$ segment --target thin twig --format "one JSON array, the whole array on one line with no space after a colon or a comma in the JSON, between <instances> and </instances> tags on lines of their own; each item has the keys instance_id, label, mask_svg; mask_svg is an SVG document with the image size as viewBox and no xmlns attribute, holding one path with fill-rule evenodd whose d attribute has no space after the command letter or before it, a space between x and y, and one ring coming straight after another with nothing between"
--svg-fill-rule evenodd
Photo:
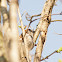
<instances>
[{"instance_id":1,"label":"thin twig","mask_svg":"<svg viewBox=\"0 0 62 62\"><path fill-rule=\"evenodd\" d=\"M60 35L62 35L62 34L59 34L55 32L55 34Z\"/></svg>"},{"instance_id":2,"label":"thin twig","mask_svg":"<svg viewBox=\"0 0 62 62\"><path fill-rule=\"evenodd\" d=\"M32 19L35 17L41 16L41 14L35 15L30 16L27 12L26 15L26 19L29 21L34 21ZM46 15L45 13L46 16L45 17L54 15L62 15L61 13L57 13L59 14L54 14ZM40 17L40 18L44 18L44 17ZM29 20L27 19L30 18Z\"/></svg>"},{"instance_id":3,"label":"thin twig","mask_svg":"<svg viewBox=\"0 0 62 62\"><path fill-rule=\"evenodd\" d=\"M26 12L25 10L21 16L22 17Z\"/></svg>"},{"instance_id":4,"label":"thin twig","mask_svg":"<svg viewBox=\"0 0 62 62\"><path fill-rule=\"evenodd\" d=\"M29 19L30 22L28 26L28 29L30 27L31 23L39 19L43 18L45 17L41 17L37 18L33 20L31 19L34 17L40 16L42 14L37 14L39 15L35 15L31 16L30 21ZM62 15L62 14L61 14L62 12L61 13L48 15L44 16L46 17L53 16L51 15ZM62 20L54 20L52 21L50 22L61 21L62 21ZM28 20L28 19L27 18L27 20Z\"/></svg>"},{"instance_id":5,"label":"thin twig","mask_svg":"<svg viewBox=\"0 0 62 62\"><path fill-rule=\"evenodd\" d=\"M34 15L30 16L27 12L26 14L26 18L29 22L30 21L35 17L37 17L41 15L41 14ZM27 19L30 18L29 20Z\"/></svg>"},{"instance_id":6,"label":"thin twig","mask_svg":"<svg viewBox=\"0 0 62 62\"><path fill-rule=\"evenodd\" d=\"M62 20L53 20L50 22L55 22L59 21L62 22Z\"/></svg>"},{"instance_id":7,"label":"thin twig","mask_svg":"<svg viewBox=\"0 0 62 62\"><path fill-rule=\"evenodd\" d=\"M43 58L45 57L41 56L43 60ZM43 61L48 62L46 60Z\"/></svg>"},{"instance_id":8,"label":"thin twig","mask_svg":"<svg viewBox=\"0 0 62 62\"><path fill-rule=\"evenodd\" d=\"M27 43L26 38L25 34L26 36L26 34L23 24L21 17L20 11L18 6L18 13L21 24L21 28L23 33L24 42L26 51L26 57L28 62L29 62L29 53Z\"/></svg>"},{"instance_id":9,"label":"thin twig","mask_svg":"<svg viewBox=\"0 0 62 62\"><path fill-rule=\"evenodd\" d=\"M32 15L31 18L32 20L33 17L37 17L42 15L40 14L36 15Z\"/></svg>"},{"instance_id":10,"label":"thin twig","mask_svg":"<svg viewBox=\"0 0 62 62\"><path fill-rule=\"evenodd\" d=\"M40 14L36 15L31 16L30 20L29 20L26 18L29 22L30 21L29 25L28 25L27 29L30 27L31 23L39 19L44 18L44 17L40 17L36 19L32 20L33 17L36 17L42 15ZM54 15L62 15L62 12L57 14L46 15L45 17L47 17ZM54 20L50 22L62 21L62 20Z\"/></svg>"},{"instance_id":11,"label":"thin twig","mask_svg":"<svg viewBox=\"0 0 62 62\"><path fill-rule=\"evenodd\" d=\"M55 53L58 53L57 50L55 51L49 55L39 61L42 61L49 58L49 57Z\"/></svg>"},{"instance_id":12,"label":"thin twig","mask_svg":"<svg viewBox=\"0 0 62 62\"><path fill-rule=\"evenodd\" d=\"M25 35L25 31L22 20L19 8L18 6L18 13L21 25L21 27L23 34L23 38Z\"/></svg>"}]
</instances>

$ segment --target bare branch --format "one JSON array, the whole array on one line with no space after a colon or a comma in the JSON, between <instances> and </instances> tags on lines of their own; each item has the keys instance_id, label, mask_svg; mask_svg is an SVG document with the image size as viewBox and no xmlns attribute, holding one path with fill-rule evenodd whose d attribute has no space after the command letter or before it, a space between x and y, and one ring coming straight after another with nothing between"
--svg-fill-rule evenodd
<instances>
[{"instance_id":1,"label":"bare branch","mask_svg":"<svg viewBox=\"0 0 62 62\"><path fill-rule=\"evenodd\" d=\"M39 62L39 61L41 58L41 54L43 46L43 43L41 41L41 37L40 35L39 39L36 50L34 60L34 62Z\"/></svg>"},{"instance_id":2,"label":"bare branch","mask_svg":"<svg viewBox=\"0 0 62 62\"><path fill-rule=\"evenodd\" d=\"M5 52L5 56L7 59L8 61L8 46L9 36L10 32L8 35L9 30L8 32L9 27L9 23L8 20L9 22L7 11L7 1L5 0L1 0L1 11L3 18L3 26L2 30L4 31L4 35L3 39L4 37L4 42Z\"/></svg>"},{"instance_id":3,"label":"bare branch","mask_svg":"<svg viewBox=\"0 0 62 62\"><path fill-rule=\"evenodd\" d=\"M57 50L55 51L49 55L39 61L42 61L49 58L49 57L55 53L58 53Z\"/></svg>"},{"instance_id":4,"label":"bare branch","mask_svg":"<svg viewBox=\"0 0 62 62\"><path fill-rule=\"evenodd\" d=\"M58 22L56 21L62 22L62 20L53 20L50 22Z\"/></svg>"},{"instance_id":5,"label":"bare branch","mask_svg":"<svg viewBox=\"0 0 62 62\"><path fill-rule=\"evenodd\" d=\"M47 0L44 5L44 7L42 12L42 15L41 16L43 17L41 19L37 27L35 34L34 33L33 41L35 45L35 43L39 34L41 32L41 41L43 44L42 43L41 52L38 53L38 52L35 54L34 62L39 62L39 61L36 61L38 59L36 58L36 54L38 54L37 57L38 57L38 55L39 55L40 58L40 55L39 54L41 54L43 49L43 45L44 45L46 38L48 27L49 26L51 20L51 16L48 15L51 15L52 9L55 3L55 0ZM37 47L38 48L38 47Z\"/></svg>"},{"instance_id":6,"label":"bare branch","mask_svg":"<svg viewBox=\"0 0 62 62\"><path fill-rule=\"evenodd\" d=\"M41 29L41 32L43 30L44 27L43 27L44 25L43 24L44 24L43 22L44 22L43 19L45 20L46 17L46 19L49 18L49 16L48 15L52 15L49 13L49 11L51 11L52 8L53 6L52 2L51 4L49 4L50 3L50 1L49 2L45 3L44 8L43 8L43 11L41 16L43 17L41 19L38 26L37 27L35 34L34 34L34 39L33 39L34 42L36 42L36 40L39 34L39 29ZM49 25L50 22L49 22L50 20L48 20L48 23L47 20L45 21L46 23L45 23L46 25L45 25L46 27ZM47 9L46 6L47 4L49 4ZM44 12L44 10L46 11ZM53 1L53 0L52 0ZM54 2L53 2L54 3ZM45 8L46 8L46 9ZM51 9L50 8L51 8ZM48 11L48 12L47 11ZM50 17L51 18L51 17Z\"/></svg>"},{"instance_id":7,"label":"bare branch","mask_svg":"<svg viewBox=\"0 0 62 62\"><path fill-rule=\"evenodd\" d=\"M49 58L49 57L55 53L60 53L62 51L62 47L61 47L57 50L55 50L55 51L44 58L39 61L42 61Z\"/></svg>"},{"instance_id":8,"label":"bare branch","mask_svg":"<svg viewBox=\"0 0 62 62\"><path fill-rule=\"evenodd\" d=\"M62 35L62 34L56 33L55 31L55 34L60 35Z\"/></svg>"},{"instance_id":9,"label":"bare branch","mask_svg":"<svg viewBox=\"0 0 62 62\"><path fill-rule=\"evenodd\" d=\"M18 13L21 25L21 27L23 35L24 42L26 51L26 57L28 62L30 61L29 56L28 43L27 45L26 35L25 37L26 33L27 32L25 32L23 24L20 13L19 6L17 7L18 9Z\"/></svg>"},{"instance_id":10,"label":"bare branch","mask_svg":"<svg viewBox=\"0 0 62 62\"><path fill-rule=\"evenodd\" d=\"M10 13L9 11L10 15L9 13L10 19L10 26L11 32L10 41L10 45L9 48L10 46L9 55L9 61L12 62L19 62L19 58L18 45L19 37L17 24L17 4L18 0L11 0L10 5L10 10L9 8Z\"/></svg>"},{"instance_id":11,"label":"bare branch","mask_svg":"<svg viewBox=\"0 0 62 62\"><path fill-rule=\"evenodd\" d=\"M17 7L18 9L18 13L21 25L22 32L23 34L23 38L25 35L25 31L22 20L20 12L19 6Z\"/></svg>"},{"instance_id":12,"label":"bare branch","mask_svg":"<svg viewBox=\"0 0 62 62\"><path fill-rule=\"evenodd\" d=\"M21 16L18 4L17 7L17 8L20 21L21 25L21 27L23 35L24 43L25 43L26 55L28 62L29 62L29 53L27 43L25 35L26 34L24 28ZM11 5L11 2L10 3Z\"/></svg>"},{"instance_id":13,"label":"bare branch","mask_svg":"<svg viewBox=\"0 0 62 62\"><path fill-rule=\"evenodd\" d=\"M44 17L40 17L33 20L31 19L34 17L40 16L42 14L37 14L39 15L32 15L31 17L28 15L30 19L28 20L28 17L26 15L26 19L29 21L30 21L30 22L27 29L30 27L31 23L39 19L44 18ZM54 14L46 15L45 17L49 17L53 15L62 15L61 13L57 13L59 14ZM49 21L51 22L55 22L56 20L52 20L54 21ZM60 21L61 20L59 20L59 21ZM58 20L57 20L57 21L58 21Z\"/></svg>"},{"instance_id":14,"label":"bare branch","mask_svg":"<svg viewBox=\"0 0 62 62\"><path fill-rule=\"evenodd\" d=\"M30 16L27 12L26 15L26 19L29 21L33 21L31 20L35 17L41 16L41 14L34 15ZM28 20L28 18L29 18L29 19Z\"/></svg>"},{"instance_id":15,"label":"bare branch","mask_svg":"<svg viewBox=\"0 0 62 62\"><path fill-rule=\"evenodd\" d=\"M8 16L7 7L6 0L5 1L3 0L1 2L1 10L3 18L3 22L4 26L3 24L4 28L4 31L6 31L9 25L8 20Z\"/></svg>"}]
</instances>

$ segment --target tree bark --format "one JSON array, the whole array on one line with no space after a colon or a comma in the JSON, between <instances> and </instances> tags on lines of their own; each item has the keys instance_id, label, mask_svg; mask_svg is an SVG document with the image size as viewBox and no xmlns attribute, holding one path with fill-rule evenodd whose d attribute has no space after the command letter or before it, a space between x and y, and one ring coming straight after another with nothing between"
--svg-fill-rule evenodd
<instances>
[{"instance_id":1,"label":"tree bark","mask_svg":"<svg viewBox=\"0 0 62 62\"><path fill-rule=\"evenodd\" d=\"M3 25L2 29L4 33L3 39L4 43L5 51L5 56L8 61L8 44L9 38L8 34L9 24L8 20L9 22L7 11L7 1L5 0L1 0L1 12L3 20Z\"/></svg>"},{"instance_id":2,"label":"tree bark","mask_svg":"<svg viewBox=\"0 0 62 62\"><path fill-rule=\"evenodd\" d=\"M10 20L10 27L11 33L9 43L9 49L10 47L9 52L9 61L12 62L20 62L19 57L18 47L19 37L17 24L17 4L18 0L11 0L11 2L9 6L10 6L9 12L10 10L9 14Z\"/></svg>"},{"instance_id":3,"label":"tree bark","mask_svg":"<svg viewBox=\"0 0 62 62\"><path fill-rule=\"evenodd\" d=\"M40 37L36 50L35 57L34 58L34 62L40 62L41 56L40 55L42 54L43 46L45 42L48 28L49 25L51 20L51 14L54 4L55 4L55 0L47 0L44 5L44 7L41 15L41 19L36 30L35 34L34 35L34 39L33 40L35 44L37 38L40 32L40 35L41 33Z\"/></svg>"}]
</instances>

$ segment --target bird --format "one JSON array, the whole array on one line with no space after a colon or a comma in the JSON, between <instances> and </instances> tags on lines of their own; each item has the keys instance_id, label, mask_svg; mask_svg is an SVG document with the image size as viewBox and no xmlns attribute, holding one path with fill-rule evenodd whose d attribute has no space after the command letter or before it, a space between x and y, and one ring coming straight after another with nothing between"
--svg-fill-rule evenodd
<instances>
[{"instance_id":1,"label":"bird","mask_svg":"<svg viewBox=\"0 0 62 62\"><path fill-rule=\"evenodd\" d=\"M30 29L28 29L26 33L26 31L25 29L26 35L25 33L27 43L28 49L29 51L33 49L34 45L33 38L34 33L36 32ZM24 47L24 41L22 33L20 36L20 42L21 40Z\"/></svg>"}]
</instances>

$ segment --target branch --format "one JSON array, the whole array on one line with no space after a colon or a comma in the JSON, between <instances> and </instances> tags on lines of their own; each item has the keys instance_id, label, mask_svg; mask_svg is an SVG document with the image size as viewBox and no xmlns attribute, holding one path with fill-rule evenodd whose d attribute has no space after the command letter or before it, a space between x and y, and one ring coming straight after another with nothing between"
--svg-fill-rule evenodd
<instances>
[{"instance_id":1,"label":"branch","mask_svg":"<svg viewBox=\"0 0 62 62\"><path fill-rule=\"evenodd\" d=\"M51 20L51 16L48 15L51 15L52 9L55 3L55 0L47 0L44 5L44 6L41 16L42 16L41 20L40 20L34 35L33 39L34 45L36 41L38 36L39 36L39 33L41 33L41 41L42 43L41 52L38 52L36 49L37 54L36 52L34 59L34 62L39 62L40 57L42 57L38 54L42 54L43 46L45 42L48 28ZM37 48L39 48L38 45ZM37 59L38 61L36 61Z\"/></svg>"},{"instance_id":2,"label":"branch","mask_svg":"<svg viewBox=\"0 0 62 62\"><path fill-rule=\"evenodd\" d=\"M55 22L59 21L62 22L62 20L53 20L50 22Z\"/></svg>"},{"instance_id":3,"label":"branch","mask_svg":"<svg viewBox=\"0 0 62 62\"><path fill-rule=\"evenodd\" d=\"M6 0L5 1L3 0L1 2L1 10L3 18L3 27L5 32L9 27L9 25L8 20L9 20L8 17L7 5Z\"/></svg>"},{"instance_id":4,"label":"branch","mask_svg":"<svg viewBox=\"0 0 62 62\"><path fill-rule=\"evenodd\" d=\"M39 39L36 50L34 60L34 62L39 62L39 61L41 58L41 54L43 47L43 43L41 41L41 34L39 38Z\"/></svg>"},{"instance_id":5,"label":"branch","mask_svg":"<svg viewBox=\"0 0 62 62\"><path fill-rule=\"evenodd\" d=\"M28 62L29 62L30 58L29 60L29 55L28 46L26 38L25 34L26 36L26 34L23 24L20 13L19 6L17 7L18 9L18 13L21 25L21 27L23 35L24 42L26 51L26 57Z\"/></svg>"},{"instance_id":6,"label":"branch","mask_svg":"<svg viewBox=\"0 0 62 62\"><path fill-rule=\"evenodd\" d=\"M30 19L28 20L28 17L26 15L26 19L29 21L30 21L30 22L27 29L30 27L31 23L39 19L44 18L44 17L40 17L33 20L31 19L34 17L40 16L42 14L37 14L39 15L32 15L31 17L28 15ZM62 15L62 11L61 13L55 14L51 14L47 16L48 15L44 16L47 17L54 15ZM62 21L62 20L52 20L54 21L49 21L51 22Z\"/></svg>"},{"instance_id":7,"label":"branch","mask_svg":"<svg viewBox=\"0 0 62 62\"><path fill-rule=\"evenodd\" d=\"M20 12L19 5L17 5L17 8L20 21L21 25L21 27L23 35L24 42L26 51L26 55L28 62L29 62L29 53L27 43L25 35L26 34L24 28L21 16ZM9 3L13 3L11 2L9 1ZM18 3L17 2L17 4L18 4Z\"/></svg>"},{"instance_id":8,"label":"branch","mask_svg":"<svg viewBox=\"0 0 62 62\"><path fill-rule=\"evenodd\" d=\"M29 21L33 21L31 20L35 17L41 16L41 14L34 15L30 16L27 12L26 15L26 19ZM28 20L28 18L29 18L29 19Z\"/></svg>"},{"instance_id":9,"label":"branch","mask_svg":"<svg viewBox=\"0 0 62 62\"><path fill-rule=\"evenodd\" d=\"M32 19L35 17L41 16L41 14L34 15L30 16L27 12L26 15L26 19L29 21L34 21ZM61 13L54 14L46 15L45 17L55 15L62 15L62 11ZM43 18L43 17L39 17L41 18L37 18L39 19ZM38 19L33 19L36 20ZM29 19L28 20L28 18L29 18Z\"/></svg>"},{"instance_id":10,"label":"branch","mask_svg":"<svg viewBox=\"0 0 62 62\"><path fill-rule=\"evenodd\" d=\"M20 62L19 57L19 50L18 52L19 49L18 48L19 36L17 24L17 4L18 0L11 0L9 7L9 11L10 21L10 32L11 30L10 34L11 33L10 37L10 41L9 42L10 46L8 47L10 47L9 52L9 62Z\"/></svg>"},{"instance_id":11,"label":"branch","mask_svg":"<svg viewBox=\"0 0 62 62\"><path fill-rule=\"evenodd\" d=\"M40 28L42 32L43 24L42 26L43 22L43 19L48 18L50 17L51 18L50 16L52 15L46 12L48 11L49 13L49 11L53 12L49 9L51 8L52 10L53 6L52 3L48 5L48 8L45 9L45 6L46 8L46 4L49 4L47 3L46 2L44 7L43 10L41 17L42 16L41 19L41 20L38 25L36 31L34 35L34 40L32 41L36 42L36 40L39 34L39 30ZM55 15L60 15L58 14L52 14ZM48 23L47 24L50 22L48 21L49 22L46 21L44 21ZM44 25L47 26L48 26L48 25ZM45 11L44 13L44 9ZM53 3L54 3L55 2L53 2ZM41 29L41 27L42 27L42 28ZM52 0L52 1L53 1L53 0Z\"/></svg>"},{"instance_id":12,"label":"branch","mask_svg":"<svg viewBox=\"0 0 62 62\"><path fill-rule=\"evenodd\" d=\"M49 57L55 53L57 53L57 51L54 51L54 52L42 59L39 61L42 61L49 58Z\"/></svg>"},{"instance_id":13,"label":"branch","mask_svg":"<svg viewBox=\"0 0 62 62\"><path fill-rule=\"evenodd\" d=\"M60 49L54 51L54 52L42 59L39 61L42 61L49 58L49 57L55 53L60 53L62 51L62 47L58 48Z\"/></svg>"},{"instance_id":14,"label":"branch","mask_svg":"<svg viewBox=\"0 0 62 62\"><path fill-rule=\"evenodd\" d=\"M28 26L30 26L32 22L33 22L39 19L43 18L45 17L40 17L33 20L32 19L32 18L36 16L40 16L40 14L36 15L31 16L31 17L30 21L29 19L30 22ZM55 15L62 15L62 11L61 13L55 14L51 14L47 16L48 15L44 16L47 17ZM62 21L62 20L54 20L50 22ZM27 18L27 20L28 20L28 19Z\"/></svg>"},{"instance_id":15,"label":"branch","mask_svg":"<svg viewBox=\"0 0 62 62\"><path fill-rule=\"evenodd\" d=\"M22 32L23 34L23 38L25 35L25 31L22 20L20 12L19 6L17 7L18 9L18 13L21 25Z\"/></svg>"},{"instance_id":16,"label":"branch","mask_svg":"<svg viewBox=\"0 0 62 62\"><path fill-rule=\"evenodd\" d=\"M3 20L3 25L2 29L4 32L4 38L3 36L4 42L5 52L5 56L7 60L9 59L8 54L8 46L9 38L9 34L10 34L8 30L9 30L9 22L7 21L9 21L8 17L7 6L7 1L5 0L1 0L1 12Z\"/></svg>"},{"instance_id":17,"label":"branch","mask_svg":"<svg viewBox=\"0 0 62 62\"><path fill-rule=\"evenodd\" d=\"M62 35L62 34L55 33L55 34L60 35Z\"/></svg>"}]
</instances>

